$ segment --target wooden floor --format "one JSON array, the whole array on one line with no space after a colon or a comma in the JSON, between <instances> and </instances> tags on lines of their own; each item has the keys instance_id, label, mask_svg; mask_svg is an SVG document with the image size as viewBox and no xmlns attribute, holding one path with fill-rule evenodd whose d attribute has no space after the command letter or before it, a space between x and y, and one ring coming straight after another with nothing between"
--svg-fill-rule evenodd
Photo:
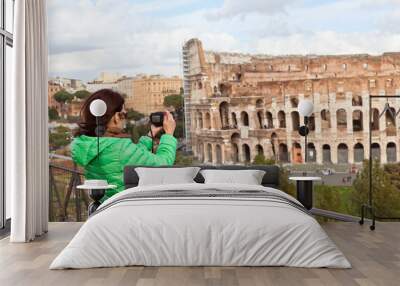
<instances>
[{"instance_id":1,"label":"wooden floor","mask_svg":"<svg viewBox=\"0 0 400 286\"><path fill-rule=\"evenodd\" d=\"M190 285L224 285L228 286L241 285L257 286L266 285L371 285L400 285L400 223L379 223L375 232L371 232L367 225L363 226L352 223L334 223L324 224L323 227L344 253L352 264L353 268L348 270L328 269L310 269L279 267L134 267L79 270L48 270L48 266L81 226L81 223L51 223L48 234L32 243L26 244L10 244L7 237L0 241L0 286L35 285L69 286L82 285L133 285L142 286L165 285L169 286Z\"/></svg>"}]
</instances>

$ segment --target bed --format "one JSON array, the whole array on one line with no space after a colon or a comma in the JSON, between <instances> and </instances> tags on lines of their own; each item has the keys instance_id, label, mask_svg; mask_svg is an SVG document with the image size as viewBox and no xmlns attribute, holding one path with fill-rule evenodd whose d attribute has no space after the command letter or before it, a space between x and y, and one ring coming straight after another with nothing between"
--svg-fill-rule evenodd
<instances>
[{"instance_id":1,"label":"bed","mask_svg":"<svg viewBox=\"0 0 400 286\"><path fill-rule=\"evenodd\" d=\"M275 166L249 167L227 166L221 169L237 169L241 170L258 169L266 171L260 185L205 183L200 172L195 178L193 183L144 186L138 186L139 178L135 167L126 167L124 177L126 190L105 201L87 221L71 241L50 265L50 269L108 267L140 265L149 266L272 266L350 268L350 263L309 212L294 198L278 190L279 180L279 168ZM201 169L216 169L212 166Z\"/></svg>"}]
</instances>

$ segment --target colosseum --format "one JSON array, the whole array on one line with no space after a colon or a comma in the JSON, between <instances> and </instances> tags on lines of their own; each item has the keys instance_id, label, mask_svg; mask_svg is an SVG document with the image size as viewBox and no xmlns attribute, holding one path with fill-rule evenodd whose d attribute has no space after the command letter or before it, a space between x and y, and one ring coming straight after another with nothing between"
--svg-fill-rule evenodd
<instances>
[{"instance_id":1,"label":"colosseum","mask_svg":"<svg viewBox=\"0 0 400 286\"><path fill-rule=\"evenodd\" d=\"M186 139L195 157L204 163L219 164L250 163L258 153L282 163L302 163L305 157L304 138L297 133L304 120L298 113L297 105L302 98L312 100L314 104L314 112L309 121L310 132L308 138L308 162L318 163L349 164L360 163L369 157L369 95L400 95L400 53L386 53L376 56L364 54L350 55L333 55L279 56L257 55L204 51L200 39L190 39L183 47L183 62L185 101ZM398 126L400 126L400 98L376 98L371 100L372 155L382 163L393 162L400 158L399 137Z\"/></svg>"}]
</instances>

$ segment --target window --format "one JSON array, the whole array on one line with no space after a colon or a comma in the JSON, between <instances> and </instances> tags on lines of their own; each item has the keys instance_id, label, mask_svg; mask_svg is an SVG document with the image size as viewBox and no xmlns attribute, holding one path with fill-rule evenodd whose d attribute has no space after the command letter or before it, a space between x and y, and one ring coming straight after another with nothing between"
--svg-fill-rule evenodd
<instances>
[{"instance_id":1,"label":"window","mask_svg":"<svg viewBox=\"0 0 400 286\"><path fill-rule=\"evenodd\" d=\"M13 45L13 22L14 0L0 0L0 61L1 65L0 72L0 118L5 118L5 98L10 94L11 90L12 47ZM5 193L4 182L4 156L5 152L4 147L4 126L5 128L4 120L1 120L0 125L0 229L4 228L6 224L6 220L11 216L9 207L10 203L10 195Z\"/></svg>"}]
</instances>

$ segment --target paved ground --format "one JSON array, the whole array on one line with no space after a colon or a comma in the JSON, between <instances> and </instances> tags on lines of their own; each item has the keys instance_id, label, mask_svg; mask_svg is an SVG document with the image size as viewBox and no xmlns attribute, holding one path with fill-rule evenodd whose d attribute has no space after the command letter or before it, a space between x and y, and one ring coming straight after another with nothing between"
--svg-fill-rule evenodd
<instances>
[{"instance_id":1,"label":"paved ground","mask_svg":"<svg viewBox=\"0 0 400 286\"><path fill-rule=\"evenodd\" d=\"M55 257L70 240L80 227L82 223L50 223L49 233L31 243L25 244L10 244L7 238L0 241L0 285L4 286L35 285L45 286L102 285L165 286L197 285L201 286L224 285L229 286L300 285L322 285L395 286L399 286L400 260L400 223L378 223L375 233L369 230L368 225L360 226L354 223L330 223L322 225L331 238L343 252L352 264L353 269L314 269L279 267L133 267L107 268L80 270L48 270L49 265Z\"/></svg>"}]
</instances>

